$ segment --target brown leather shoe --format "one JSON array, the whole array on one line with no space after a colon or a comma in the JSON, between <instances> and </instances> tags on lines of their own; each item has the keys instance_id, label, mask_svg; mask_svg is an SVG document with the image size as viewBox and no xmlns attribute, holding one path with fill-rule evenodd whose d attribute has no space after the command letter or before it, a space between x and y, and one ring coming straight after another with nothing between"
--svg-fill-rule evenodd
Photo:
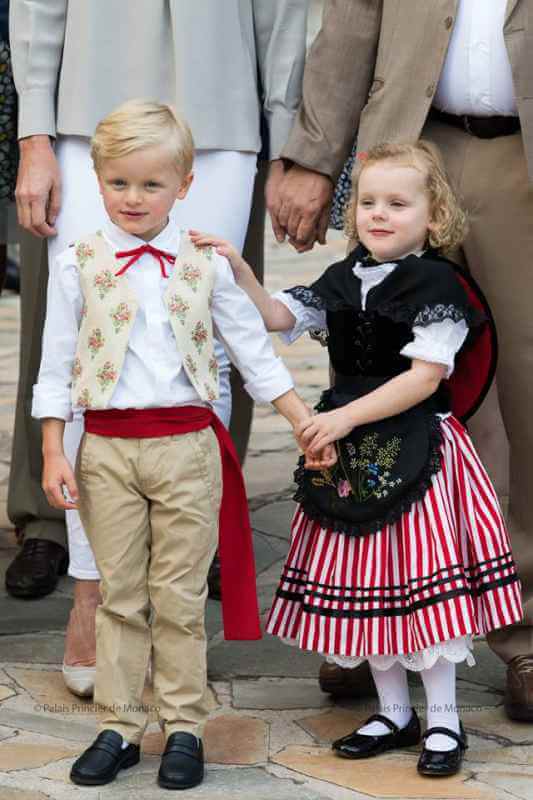
<instances>
[{"instance_id":1,"label":"brown leather shoe","mask_svg":"<svg viewBox=\"0 0 533 800\"><path fill-rule=\"evenodd\" d=\"M510 719L533 722L533 655L520 655L512 659L507 666L507 682L505 698L505 710Z\"/></svg>"},{"instance_id":2,"label":"brown leather shoe","mask_svg":"<svg viewBox=\"0 0 533 800\"><path fill-rule=\"evenodd\" d=\"M376 696L376 690L367 660L353 669L346 668L324 661L320 667L319 676L319 685L322 691L330 694L335 697L347 697L358 698Z\"/></svg>"}]
</instances>

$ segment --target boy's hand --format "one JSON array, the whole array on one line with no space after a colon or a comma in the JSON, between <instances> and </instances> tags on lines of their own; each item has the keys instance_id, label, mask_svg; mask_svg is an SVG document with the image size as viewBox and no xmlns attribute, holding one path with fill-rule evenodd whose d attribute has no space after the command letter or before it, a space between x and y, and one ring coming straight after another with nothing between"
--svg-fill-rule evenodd
<instances>
[{"instance_id":1,"label":"boy's hand","mask_svg":"<svg viewBox=\"0 0 533 800\"><path fill-rule=\"evenodd\" d=\"M69 510L77 508L78 490L75 478L71 466L66 458L63 454L45 456L44 461L42 484L48 503L53 507L58 509ZM73 502L67 501L63 492L65 486Z\"/></svg>"},{"instance_id":2,"label":"boy's hand","mask_svg":"<svg viewBox=\"0 0 533 800\"><path fill-rule=\"evenodd\" d=\"M334 466L337 461L337 453L334 444L329 444L320 452L315 456L308 452L305 453L305 463L304 465L306 469L320 471L328 469Z\"/></svg>"},{"instance_id":3,"label":"boy's hand","mask_svg":"<svg viewBox=\"0 0 533 800\"><path fill-rule=\"evenodd\" d=\"M299 444L305 452L316 458L321 451L328 445L346 436L353 429L354 425L346 408L340 408L332 411L317 414L312 417L301 422L296 426L295 431Z\"/></svg>"},{"instance_id":4,"label":"boy's hand","mask_svg":"<svg viewBox=\"0 0 533 800\"><path fill-rule=\"evenodd\" d=\"M195 246L200 247L213 246L218 254L226 258L229 262L237 284L240 279L250 268L236 248L232 244L221 238L210 234L204 233L190 229L189 233L191 240Z\"/></svg>"}]
</instances>

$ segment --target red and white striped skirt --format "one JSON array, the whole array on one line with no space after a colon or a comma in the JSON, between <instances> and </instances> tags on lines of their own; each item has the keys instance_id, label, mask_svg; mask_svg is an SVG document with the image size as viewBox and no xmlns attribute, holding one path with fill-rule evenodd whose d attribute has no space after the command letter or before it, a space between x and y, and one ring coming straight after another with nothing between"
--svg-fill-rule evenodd
<instances>
[{"instance_id":1,"label":"red and white striped skirt","mask_svg":"<svg viewBox=\"0 0 533 800\"><path fill-rule=\"evenodd\" d=\"M465 429L453 416L441 419L443 442L441 448L442 466L422 500L415 503L398 521L373 534L355 538L320 526L298 507L293 520L290 549L267 624L267 631L306 649L332 655L359 657L412 653L455 638L478 634L521 621L522 613L519 582L507 532L496 494Z\"/></svg>"}]
</instances>

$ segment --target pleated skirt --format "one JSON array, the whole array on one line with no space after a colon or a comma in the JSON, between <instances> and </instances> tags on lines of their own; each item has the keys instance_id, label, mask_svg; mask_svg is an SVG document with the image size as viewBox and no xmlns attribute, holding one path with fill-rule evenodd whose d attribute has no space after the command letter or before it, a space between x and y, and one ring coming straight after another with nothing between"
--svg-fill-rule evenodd
<instances>
[{"instance_id":1,"label":"pleated skirt","mask_svg":"<svg viewBox=\"0 0 533 800\"><path fill-rule=\"evenodd\" d=\"M449 640L487 632L522 620L520 584L505 524L495 491L464 427L452 415L442 419L441 470L433 477L430 489L398 521L374 533L355 538L325 527L307 517L298 505L293 520L289 552L269 616L266 630L304 649L326 654L353 657L413 653Z\"/></svg>"}]
</instances>

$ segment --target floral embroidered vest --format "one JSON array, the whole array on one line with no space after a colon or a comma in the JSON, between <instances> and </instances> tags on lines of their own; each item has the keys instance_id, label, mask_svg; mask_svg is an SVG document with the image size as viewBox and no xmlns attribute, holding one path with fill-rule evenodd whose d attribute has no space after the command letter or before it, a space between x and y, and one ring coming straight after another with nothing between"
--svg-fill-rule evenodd
<instances>
[{"instance_id":1,"label":"floral embroidered vest","mask_svg":"<svg viewBox=\"0 0 533 800\"><path fill-rule=\"evenodd\" d=\"M100 232L74 243L84 305L72 378L72 404L83 408L104 409L108 407L122 370L131 331L138 308L138 302L126 276L115 275L121 265ZM164 297L177 347L182 357L186 374L202 400L212 402L219 397L218 368L214 353L210 305L215 274L211 248L196 249L186 233L182 232L178 254Z\"/></svg>"}]
</instances>

